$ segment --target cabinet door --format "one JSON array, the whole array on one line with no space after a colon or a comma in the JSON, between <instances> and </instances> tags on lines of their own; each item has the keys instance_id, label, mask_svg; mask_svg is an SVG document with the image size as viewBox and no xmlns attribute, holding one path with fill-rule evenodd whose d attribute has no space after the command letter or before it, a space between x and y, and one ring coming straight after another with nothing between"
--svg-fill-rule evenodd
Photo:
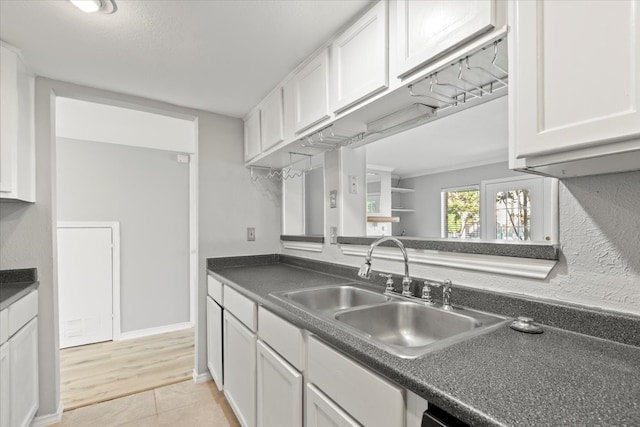
<instances>
[{"instance_id":1,"label":"cabinet door","mask_svg":"<svg viewBox=\"0 0 640 427\"><path fill-rule=\"evenodd\" d=\"M593 147L640 137L640 49L640 8L637 2L631 1L553 1L535 2L520 1L510 3L509 22L512 28L509 43L511 144L512 160ZM635 144L635 150L640 149L640 144Z\"/></svg>"},{"instance_id":2,"label":"cabinet door","mask_svg":"<svg viewBox=\"0 0 640 427\"><path fill-rule=\"evenodd\" d=\"M261 129L260 110L257 110L245 119L244 126L244 137L245 161L248 161L255 157L261 153Z\"/></svg>"},{"instance_id":3,"label":"cabinet door","mask_svg":"<svg viewBox=\"0 0 640 427\"><path fill-rule=\"evenodd\" d=\"M0 45L0 152L0 193L12 193L16 191L15 172L17 153L18 129L18 77L17 73L18 59L16 53L5 47Z\"/></svg>"},{"instance_id":4,"label":"cabinet door","mask_svg":"<svg viewBox=\"0 0 640 427\"><path fill-rule=\"evenodd\" d=\"M257 427L302 427L302 374L295 369L261 341L257 341Z\"/></svg>"},{"instance_id":5,"label":"cabinet door","mask_svg":"<svg viewBox=\"0 0 640 427\"><path fill-rule=\"evenodd\" d=\"M311 384L307 384L307 398L306 427L359 427L360 425L344 411L319 390Z\"/></svg>"},{"instance_id":6,"label":"cabinet door","mask_svg":"<svg viewBox=\"0 0 640 427\"><path fill-rule=\"evenodd\" d=\"M331 348L312 336L308 341L308 356L306 378L320 389L357 421L368 427L402 427L404 423L405 403L403 389L381 377L337 351ZM361 399L363 389L367 391L367 399Z\"/></svg>"},{"instance_id":7,"label":"cabinet door","mask_svg":"<svg viewBox=\"0 0 640 427\"><path fill-rule=\"evenodd\" d=\"M223 367L224 373L224 393L238 420L243 427L255 427L256 413L256 336L227 311L224 309L223 320L223 337L224 343L223 347L224 361Z\"/></svg>"},{"instance_id":8,"label":"cabinet door","mask_svg":"<svg viewBox=\"0 0 640 427\"><path fill-rule=\"evenodd\" d=\"M207 296L207 310L206 314L207 318L207 365L210 373L219 390L223 390L222 343L222 308L211 298Z\"/></svg>"},{"instance_id":9,"label":"cabinet door","mask_svg":"<svg viewBox=\"0 0 640 427\"><path fill-rule=\"evenodd\" d=\"M468 41L484 32L491 30L494 26L495 18L495 7L494 0L432 0L428 1L414 0L397 0L398 75L402 78L426 63Z\"/></svg>"},{"instance_id":10,"label":"cabinet door","mask_svg":"<svg viewBox=\"0 0 640 427\"><path fill-rule=\"evenodd\" d=\"M261 118L262 126L262 152L276 145L284 140L283 92L282 88L278 88L270 97L266 99L261 109L262 114Z\"/></svg>"},{"instance_id":11,"label":"cabinet door","mask_svg":"<svg viewBox=\"0 0 640 427\"><path fill-rule=\"evenodd\" d=\"M300 132L324 120L329 117L329 88L328 79L329 51L328 48L321 52L305 66L293 77L294 93L294 128L295 132Z\"/></svg>"},{"instance_id":12,"label":"cabinet door","mask_svg":"<svg viewBox=\"0 0 640 427\"><path fill-rule=\"evenodd\" d=\"M9 340L10 360L11 373L10 378L10 427L24 427L29 426L38 408L39 401L38 378L38 354L37 331L37 318L34 318Z\"/></svg>"},{"instance_id":13,"label":"cabinet door","mask_svg":"<svg viewBox=\"0 0 640 427\"><path fill-rule=\"evenodd\" d=\"M338 112L383 89L388 87L388 33L387 2L383 0L370 10L332 43L332 111Z\"/></svg>"},{"instance_id":14,"label":"cabinet door","mask_svg":"<svg viewBox=\"0 0 640 427\"><path fill-rule=\"evenodd\" d=\"M10 417L10 371L10 358L9 343L6 342L0 346L0 427L9 427Z\"/></svg>"}]
</instances>

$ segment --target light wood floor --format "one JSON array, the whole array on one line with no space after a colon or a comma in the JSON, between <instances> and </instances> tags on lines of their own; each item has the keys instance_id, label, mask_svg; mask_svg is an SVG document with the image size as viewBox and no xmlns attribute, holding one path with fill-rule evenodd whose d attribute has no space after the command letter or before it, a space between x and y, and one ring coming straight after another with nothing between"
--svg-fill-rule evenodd
<instances>
[{"instance_id":1,"label":"light wood floor","mask_svg":"<svg viewBox=\"0 0 640 427\"><path fill-rule=\"evenodd\" d=\"M194 330L190 329L141 338L115 342L106 342L60 350L61 397L66 411L92 404L184 381L191 378L194 364Z\"/></svg>"},{"instance_id":2,"label":"light wood floor","mask_svg":"<svg viewBox=\"0 0 640 427\"><path fill-rule=\"evenodd\" d=\"M84 407L74 410L64 412L61 422L51 427L170 427L236 427L240 426L223 394L217 390L212 381L196 384L191 380L171 385Z\"/></svg>"}]
</instances>

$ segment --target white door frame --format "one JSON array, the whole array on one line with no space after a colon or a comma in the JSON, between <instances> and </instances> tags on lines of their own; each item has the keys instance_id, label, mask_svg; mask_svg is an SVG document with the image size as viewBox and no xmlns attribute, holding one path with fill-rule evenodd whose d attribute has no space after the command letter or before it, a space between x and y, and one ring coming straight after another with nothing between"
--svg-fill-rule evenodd
<instances>
[{"instance_id":1,"label":"white door frame","mask_svg":"<svg viewBox=\"0 0 640 427\"><path fill-rule=\"evenodd\" d=\"M112 337L113 341L119 341L121 333L120 312L120 225L118 221L58 221L57 228L110 228L112 235Z\"/></svg>"}]
</instances>

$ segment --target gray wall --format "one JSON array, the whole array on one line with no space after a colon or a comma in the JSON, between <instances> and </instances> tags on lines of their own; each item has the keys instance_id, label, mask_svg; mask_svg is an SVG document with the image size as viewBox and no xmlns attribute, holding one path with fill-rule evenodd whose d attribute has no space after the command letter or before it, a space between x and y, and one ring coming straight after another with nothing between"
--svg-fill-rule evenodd
<instances>
[{"instance_id":1,"label":"gray wall","mask_svg":"<svg viewBox=\"0 0 640 427\"><path fill-rule=\"evenodd\" d=\"M206 374L206 258L215 256L270 253L278 252L280 247L280 188L274 184L253 184L243 159L243 124L241 119L227 117L198 110L183 108L152 100L100 90L37 77L35 107L36 164L36 204L0 202L0 269L37 267L39 276L39 366L40 400L39 417L55 414L60 403L59 384L59 356L56 251L56 153L53 99L54 95L133 108L143 108L148 111L197 121L198 149L198 259L195 374ZM256 242L246 242L246 229L250 226L256 227Z\"/></svg>"},{"instance_id":2,"label":"gray wall","mask_svg":"<svg viewBox=\"0 0 640 427\"><path fill-rule=\"evenodd\" d=\"M58 221L120 221L121 272L120 279L121 332L127 332L170 325L189 321L189 164L176 162L176 153L166 151L104 143L57 138L57 207Z\"/></svg>"},{"instance_id":3,"label":"gray wall","mask_svg":"<svg viewBox=\"0 0 640 427\"><path fill-rule=\"evenodd\" d=\"M422 176L400 180L398 186L416 189L414 193L393 195L399 199L396 205L415 209L414 213L400 213L400 222L393 225L393 235L401 235L404 230L406 236L433 237L440 238L441 228L441 192L443 188L460 187L470 185L479 185L481 180L505 178L524 174L509 170L508 162L500 163Z\"/></svg>"}]
</instances>

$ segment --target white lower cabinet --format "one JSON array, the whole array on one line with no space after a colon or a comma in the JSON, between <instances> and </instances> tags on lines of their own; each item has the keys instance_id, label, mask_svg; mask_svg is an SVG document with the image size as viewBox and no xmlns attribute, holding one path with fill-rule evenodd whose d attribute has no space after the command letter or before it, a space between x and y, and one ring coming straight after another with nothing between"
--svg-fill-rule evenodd
<instances>
[{"instance_id":1,"label":"white lower cabinet","mask_svg":"<svg viewBox=\"0 0 640 427\"><path fill-rule=\"evenodd\" d=\"M21 329L9 340L10 362L10 412L10 427L24 427L29 426L38 408L39 401L38 378L38 361L37 318L34 318Z\"/></svg>"},{"instance_id":2,"label":"white lower cabinet","mask_svg":"<svg viewBox=\"0 0 640 427\"><path fill-rule=\"evenodd\" d=\"M216 350L216 319L222 318L224 393L240 424L245 427L353 427L357 426L376 427L420 427L423 413L427 408L427 401L378 375L289 322L254 302L236 290L224 284L224 311L212 298L207 298L207 337L209 368L215 380L214 366L219 362L211 359Z\"/></svg>"},{"instance_id":3,"label":"white lower cabinet","mask_svg":"<svg viewBox=\"0 0 640 427\"><path fill-rule=\"evenodd\" d=\"M306 390L307 394L306 415L306 427L358 427L361 425L356 421L312 384L307 384Z\"/></svg>"},{"instance_id":4,"label":"white lower cabinet","mask_svg":"<svg viewBox=\"0 0 640 427\"><path fill-rule=\"evenodd\" d=\"M0 347L0 427L9 427L10 415L10 360L9 343L5 342Z\"/></svg>"},{"instance_id":5,"label":"white lower cabinet","mask_svg":"<svg viewBox=\"0 0 640 427\"><path fill-rule=\"evenodd\" d=\"M285 360L261 341L257 341L257 427L302 427L302 420L303 376Z\"/></svg>"},{"instance_id":6,"label":"white lower cabinet","mask_svg":"<svg viewBox=\"0 0 640 427\"><path fill-rule=\"evenodd\" d=\"M224 373L224 393L241 425L245 427L252 427L256 425L256 335L226 310L223 315L223 345L224 363L223 367Z\"/></svg>"},{"instance_id":7,"label":"white lower cabinet","mask_svg":"<svg viewBox=\"0 0 640 427\"><path fill-rule=\"evenodd\" d=\"M207 363L208 369L219 391L223 389L223 351L222 340L223 336L222 327L222 309L211 297L207 297L206 315L207 321Z\"/></svg>"},{"instance_id":8,"label":"white lower cabinet","mask_svg":"<svg viewBox=\"0 0 640 427\"><path fill-rule=\"evenodd\" d=\"M405 423L405 390L377 375L323 343L314 337L310 337L308 341L308 354L307 379L317 387L359 423L368 427L403 427ZM362 393L367 393L365 398Z\"/></svg>"}]
</instances>

